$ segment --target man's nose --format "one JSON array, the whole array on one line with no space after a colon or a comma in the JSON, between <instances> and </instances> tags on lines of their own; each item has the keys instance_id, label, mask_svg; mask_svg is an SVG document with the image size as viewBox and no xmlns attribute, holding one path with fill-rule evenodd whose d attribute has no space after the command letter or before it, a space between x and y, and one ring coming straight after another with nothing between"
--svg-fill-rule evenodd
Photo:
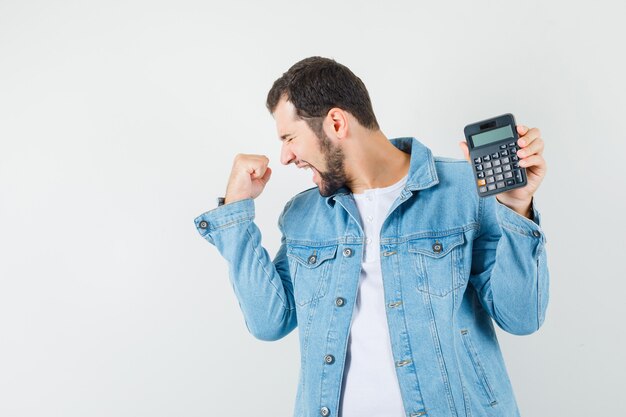
<instances>
[{"instance_id":1,"label":"man's nose","mask_svg":"<svg viewBox=\"0 0 626 417\"><path fill-rule=\"evenodd\" d=\"M293 161L295 157L295 155L289 149L287 145L286 147L284 143L281 149L281 162L283 165L287 165Z\"/></svg>"}]
</instances>

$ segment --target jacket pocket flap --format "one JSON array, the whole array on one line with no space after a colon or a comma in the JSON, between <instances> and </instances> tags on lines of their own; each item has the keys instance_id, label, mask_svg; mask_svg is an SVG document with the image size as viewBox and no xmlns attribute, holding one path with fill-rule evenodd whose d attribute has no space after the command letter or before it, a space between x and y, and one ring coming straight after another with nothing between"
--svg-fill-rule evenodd
<instances>
[{"instance_id":1,"label":"jacket pocket flap","mask_svg":"<svg viewBox=\"0 0 626 417\"><path fill-rule=\"evenodd\" d=\"M438 258L442 257L449 253L453 248L463 243L464 241L464 234L462 233L451 234L446 236L428 237L424 237L410 240L408 243L409 248L409 252L420 253L431 257Z\"/></svg>"},{"instance_id":2,"label":"jacket pocket flap","mask_svg":"<svg viewBox=\"0 0 626 417\"><path fill-rule=\"evenodd\" d=\"M316 268L326 260L334 258L337 250L338 245L332 245L328 246L289 246L288 248L287 255L293 258L302 265L308 268Z\"/></svg>"}]
</instances>

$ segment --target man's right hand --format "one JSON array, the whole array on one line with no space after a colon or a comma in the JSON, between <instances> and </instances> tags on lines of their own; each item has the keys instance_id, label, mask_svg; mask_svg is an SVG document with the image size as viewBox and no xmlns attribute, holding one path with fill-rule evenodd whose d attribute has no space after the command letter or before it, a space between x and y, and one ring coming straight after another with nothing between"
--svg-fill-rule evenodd
<instances>
[{"instance_id":1,"label":"man's right hand","mask_svg":"<svg viewBox=\"0 0 626 417\"><path fill-rule=\"evenodd\" d=\"M233 165L227 187L225 198L225 204L230 203L248 198L255 198L261 194L271 176L272 169L268 166L269 160L265 155L237 154L234 159Z\"/></svg>"}]
</instances>

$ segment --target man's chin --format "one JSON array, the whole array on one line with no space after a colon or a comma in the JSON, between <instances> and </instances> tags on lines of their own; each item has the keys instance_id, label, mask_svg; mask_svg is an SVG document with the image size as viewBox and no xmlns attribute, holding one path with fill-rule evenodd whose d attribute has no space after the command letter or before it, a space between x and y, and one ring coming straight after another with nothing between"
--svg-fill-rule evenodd
<instances>
[{"instance_id":1,"label":"man's chin","mask_svg":"<svg viewBox=\"0 0 626 417\"><path fill-rule=\"evenodd\" d=\"M341 187L333 187L331 188L326 186L324 182L322 180L321 184L317 184L319 192L322 197L328 197L336 193Z\"/></svg>"},{"instance_id":2,"label":"man's chin","mask_svg":"<svg viewBox=\"0 0 626 417\"><path fill-rule=\"evenodd\" d=\"M329 193L324 190L318 186L318 190L321 196L324 197L328 197L333 194L331 193Z\"/></svg>"}]
</instances>

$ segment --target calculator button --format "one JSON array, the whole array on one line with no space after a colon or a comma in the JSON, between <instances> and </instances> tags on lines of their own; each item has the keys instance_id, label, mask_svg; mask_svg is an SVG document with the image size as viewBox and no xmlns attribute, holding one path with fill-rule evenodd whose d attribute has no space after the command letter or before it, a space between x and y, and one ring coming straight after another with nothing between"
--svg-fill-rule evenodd
<instances>
[{"instance_id":1,"label":"calculator button","mask_svg":"<svg viewBox=\"0 0 626 417\"><path fill-rule=\"evenodd\" d=\"M497 166L501 165L501 161L498 159L497 159L493 161L493 165L496 166Z\"/></svg>"},{"instance_id":2,"label":"calculator button","mask_svg":"<svg viewBox=\"0 0 626 417\"><path fill-rule=\"evenodd\" d=\"M490 168L492 167L492 163L490 162L486 162L482 165L484 165L484 168Z\"/></svg>"},{"instance_id":3,"label":"calculator button","mask_svg":"<svg viewBox=\"0 0 626 417\"><path fill-rule=\"evenodd\" d=\"M518 155L512 155L511 158L512 161L517 161L520 159L516 156Z\"/></svg>"},{"instance_id":4,"label":"calculator button","mask_svg":"<svg viewBox=\"0 0 626 417\"><path fill-rule=\"evenodd\" d=\"M487 191L487 187L485 186L481 186L479 189L480 192L483 193Z\"/></svg>"},{"instance_id":5,"label":"calculator button","mask_svg":"<svg viewBox=\"0 0 626 417\"><path fill-rule=\"evenodd\" d=\"M489 176L494 174L493 170L490 169L485 171L485 175Z\"/></svg>"},{"instance_id":6,"label":"calculator button","mask_svg":"<svg viewBox=\"0 0 626 417\"><path fill-rule=\"evenodd\" d=\"M504 178L512 178L513 176L514 175L510 172L505 172L504 174Z\"/></svg>"},{"instance_id":7,"label":"calculator button","mask_svg":"<svg viewBox=\"0 0 626 417\"><path fill-rule=\"evenodd\" d=\"M484 178L485 176L484 172L478 172L477 174L477 178Z\"/></svg>"},{"instance_id":8,"label":"calculator button","mask_svg":"<svg viewBox=\"0 0 626 417\"><path fill-rule=\"evenodd\" d=\"M515 184L515 181L512 179L510 179L506 181L506 185L509 186L511 186Z\"/></svg>"},{"instance_id":9,"label":"calculator button","mask_svg":"<svg viewBox=\"0 0 626 417\"><path fill-rule=\"evenodd\" d=\"M503 168L504 171L509 171L511 170L511 166L509 165L504 165Z\"/></svg>"},{"instance_id":10,"label":"calculator button","mask_svg":"<svg viewBox=\"0 0 626 417\"><path fill-rule=\"evenodd\" d=\"M480 164L476 165L475 166L477 171L481 171L483 170L483 166Z\"/></svg>"},{"instance_id":11,"label":"calculator button","mask_svg":"<svg viewBox=\"0 0 626 417\"><path fill-rule=\"evenodd\" d=\"M510 159L507 157L504 158L502 158L501 161L503 164L506 164L510 162Z\"/></svg>"},{"instance_id":12,"label":"calculator button","mask_svg":"<svg viewBox=\"0 0 626 417\"><path fill-rule=\"evenodd\" d=\"M500 149L506 149L507 147L507 145L506 144L502 144L501 146L500 144Z\"/></svg>"},{"instance_id":13,"label":"calculator button","mask_svg":"<svg viewBox=\"0 0 626 417\"><path fill-rule=\"evenodd\" d=\"M496 189L496 185L495 184L491 184L487 186L487 188L490 192L491 191Z\"/></svg>"},{"instance_id":14,"label":"calculator button","mask_svg":"<svg viewBox=\"0 0 626 417\"><path fill-rule=\"evenodd\" d=\"M487 177L486 182L489 183L494 183L495 181L493 176L489 177Z\"/></svg>"},{"instance_id":15,"label":"calculator button","mask_svg":"<svg viewBox=\"0 0 626 417\"><path fill-rule=\"evenodd\" d=\"M489 161L491 160L491 156L490 155L486 155L483 157L483 161Z\"/></svg>"},{"instance_id":16,"label":"calculator button","mask_svg":"<svg viewBox=\"0 0 626 417\"><path fill-rule=\"evenodd\" d=\"M483 179L479 179L477 182L478 186L484 186L486 183L487 182Z\"/></svg>"},{"instance_id":17,"label":"calculator button","mask_svg":"<svg viewBox=\"0 0 626 417\"><path fill-rule=\"evenodd\" d=\"M523 181L523 177L521 171L514 171L514 174L516 183L522 183Z\"/></svg>"},{"instance_id":18,"label":"calculator button","mask_svg":"<svg viewBox=\"0 0 626 417\"><path fill-rule=\"evenodd\" d=\"M499 153L497 152L493 153L491 155L492 159L493 157L494 159L499 158Z\"/></svg>"},{"instance_id":19,"label":"calculator button","mask_svg":"<svg viewBox=\"0 0 626 417\"><path fill-rule=\"evenodd\" d=\"M498 174L503 172L501 167L496 167L495 169L494 167L494 171L497 175Z\"/></svg>"},{"instance_id":20,"label":"calculator button","mask_svg":"<svg viewBox=\"0 0 626 417\"><path fill-rule=\"evenodd\" d=\"M509 155L509 151L508 150L504 150L500 152L501 157L502 156L506 156Z\"/></svg>"},{"instance_id":21,"label":"calculator button","mask_svg":"<svg viewBox=\"0 0 626 417\"><path fill-rule=\"evenodd\" d=\"M479 157L478 157L474 159L474 163L477 164L481 163L482 161L483 160Z\"/></svg>"},{"instance_id":22,"label":"calculator button","mask_svg":"<svg viewBox=\"0 0 626 417\"><path fill-rule=\"evenodd\" d=\"M505 187L505 183L503 182L497 182L496 185L499 190L499 188L503 188Z\"/></svg>"},{"instance_id":23,"label":"calculator button","mask_svg":"<svg viewBox=\"0 0 626 417\"><path fill-rule=\"evenodd\" d=\"M499 174L495 176L495 180L498 181L502 181L504 179L502 174Z\"/></svg>"},{"instance_id":24,"label":"calculator button","mask_svg":"<svg viewBox=\"0 0 626 417\"><path fill-rule=\"evenodd\" d=\"M508 146L511 147L515 147L515 143L509 143Z\"/></svg>"},{"instance_id":25,"label":"calculator button","mask_svg":"<svg viewBox=\"0 0 626 417\"><path fill-rule=\"evenodd\" d=\"M519 168L519 164L518 162L514 162L512 165L514 169L518 169Z\"/></svg>"},{"instance_id":26,"label":"calculator button","mask_svg":"<svg viewBox=\"0 0 626 417\"><path fill-rule=\"evenodd\" d=\"M517 148L514 148L510 149L510 152L513 154L517 153L518 148L517 150Z\"/></svg>"}]
</instances>

